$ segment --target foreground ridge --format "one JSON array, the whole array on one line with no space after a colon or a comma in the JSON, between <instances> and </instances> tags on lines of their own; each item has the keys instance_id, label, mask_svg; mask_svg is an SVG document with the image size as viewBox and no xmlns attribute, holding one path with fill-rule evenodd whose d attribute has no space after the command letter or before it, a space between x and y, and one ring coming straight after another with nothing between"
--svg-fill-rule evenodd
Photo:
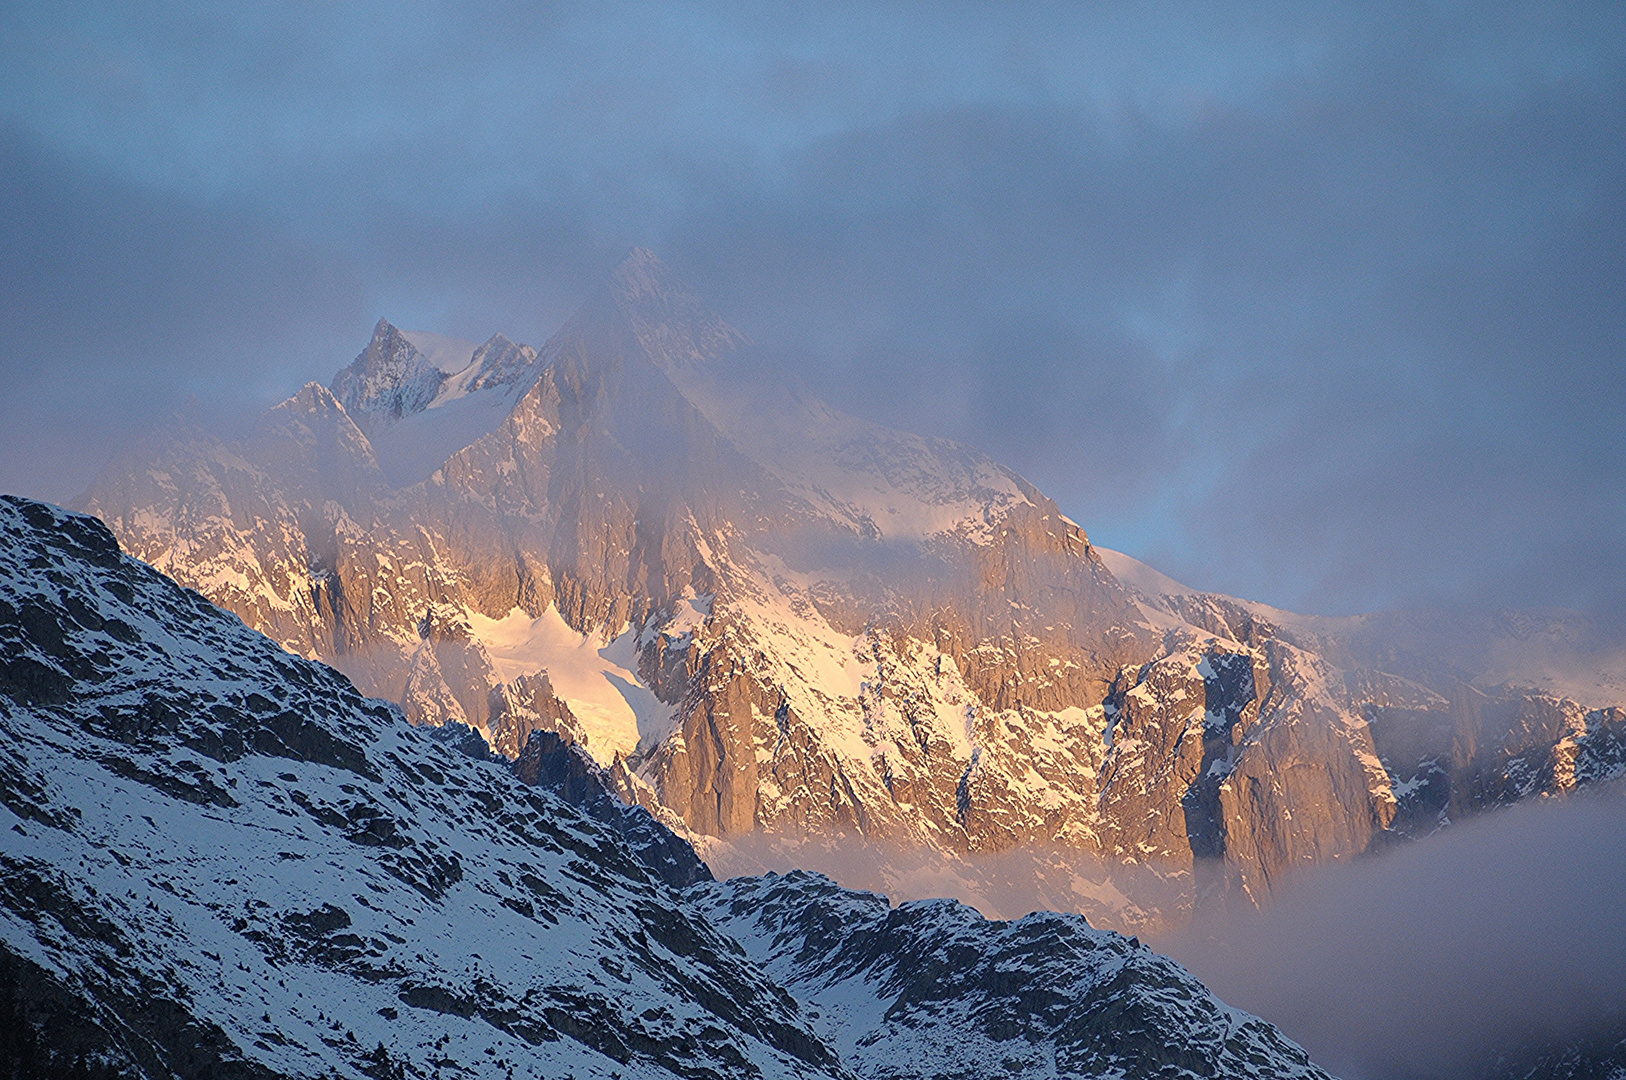
<instances>
[{"instance_id":1,"label":"foreground ridge","mask_svg":"<svg viewBox=\"0 0 1626 1080\"><path fill-rule=\"evenodd\" d=\"M120 550L101 522L9 496L0 500L0 1007L18 1022L3 1065L54 1076L72 1068L146 1078L327 1076L397 1078L465 1073L510 1077L1000 1077L1014 1075L1322 1077L1298 1050L1261 1021L1228 1010L1179 967L1076 917L1041 916L990 924L955 904L917 904L896 908L807 874L716 884L647 813L607 802L608 775L547 731L532 737L516 769L493 758L466 727L411 728L394 705L364 697L339 673L293 655ZM927 1034L964 1049L954 1061L920 1052ZM866 1020L841 1008L868 999L884 1014Z\"/></svg>"},{"instance_id":2,"label":"foreground ridge","mask_svg":"<svg viewBox=\"0 0 1626 1080\"><path fill-rule=\"evenodd\" d=\"M1120 934L1092 929L1082 916L1041 912L1013 921L992 921L952 900L918 901L891 907L884 896L842 889L823 875L797 872L696 885L689 897L802 1003L815 1029L859 1075L897 1080L943 1076L1010 1075L1120 1077L1137 1076L1326 1077L1303 1052L1262 1019L1225 1007L1175 962ZM1166 1037L1175 1028L1185 1033L1176 1043Z\"/></svg>"}]
</instances>

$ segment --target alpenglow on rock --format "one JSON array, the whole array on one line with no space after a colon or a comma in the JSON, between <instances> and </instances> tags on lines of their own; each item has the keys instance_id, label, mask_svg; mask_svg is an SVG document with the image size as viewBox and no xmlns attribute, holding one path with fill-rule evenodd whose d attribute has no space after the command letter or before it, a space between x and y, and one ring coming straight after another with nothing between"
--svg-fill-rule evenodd
<instances>
[{"instance_id":1,"label":"alpenglow on rock","mask_svg":"<svg viewBox=\"0 0 1626 1080\"><path fill-rule=\"evenodd\" d=\"M1493 803L1618 775L1626 672L1582 682L1553 674L1589 629L1574 621L1314 620L1184 588L1132 560L1103 550L1026 480L964 445L893 431L829 409L689 293L651 253L635 250L539 352L488 342L477 364L503 374L495 386L449 400L454 374L420 411L379 427L317 387L300 392L264 430L228 444L191 430L145 444L111 465L78 505L104 518L128 548L300 654L327 661L424 722L464 719L511 755L523 730L566 732L615 777L619 792L694 838L725 869L816 863L834 846L873 854L864 873L831 859L845 883L909 891L904 866L932 862L930 878L991 910L1068 909L1123 929L1184 917L1200 896L1264 896L1298 866L1345 858ZM510 708L535 694L514 689L545 673L556 705ZM467 624L466 640L420 629Z\"/></svg>"},{"instance_id":2,"label":"alpenglow on rock","mask_svg":"<svg viewBox=\"0 0 1626 1080\"><path fill-rule=\"evenodd\" d=\"M513 770L465 727L412 728L392 704L364 698L334 670L296 657L120 550L100 521L0 496L0 1018L0 1068L23 1075L75 1075L75 1070L160 1078L396 1077L465 1074L548 1079L923 1076L909 1024L884 1021L873 1038L863 1018L826 1015L820 979L844 977L870 994L869 970L891 980L922 951L983 939L1030 966L1045 1006L1004 1033L988 1029L988 958L954 947L933 962L951 999L906 987L897 1002L944 1040L967 1048L953 1075L991 1080L1034 1058L1033 1031L1070 1076L1103 1061L1119 1077L1322 1077L1263 1021L1227 1010L1179 968L1118 937L1063 919L1055 939L1031 931L1048 923L987 924L956 908L921 919L919 907L887 932L899 951L890 963L830 922L851 907L848 932L886 920L886 902L799 879L713 886L692 851L640 809L611 801L595 764L549 731L537 733ZM765 971L779 965L730 900L755 887L774 897L761 916L806 939L794 991ZM809 950L830 945L836 954L821 968Z\"/></svg>"}]
</instances>

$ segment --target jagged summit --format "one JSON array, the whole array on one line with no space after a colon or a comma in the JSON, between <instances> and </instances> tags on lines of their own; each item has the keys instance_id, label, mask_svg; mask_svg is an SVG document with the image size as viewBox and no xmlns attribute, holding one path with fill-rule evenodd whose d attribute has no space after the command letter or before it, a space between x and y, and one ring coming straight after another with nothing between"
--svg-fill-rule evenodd
<instances>
[{"instance_id":1,"label":"jagged summit","mask_svg":"<svg viewBox=\"0 0 1626 1080\"><path fill-rule=\"evenodd\" d=\"M338 411L343 405L329 388L316 381L309 381L291 397L273 407L273 411L294 412L316 414L324 414Z\"/></svg>"},{"instance_id":2,"label":"jagged summit","mask_svg":"<svg viewBox=\"0 0 1626 1080\"><path fill-rule=\"evenodd\" d=\"M441 407L458 398L484 390L511 387L523 392L540 373L537 350L528 345L517 344L499 333L474 349L467 366L449 376L429 408Z\"/></svg>"},{"instance_id":3,"label":"jagged summit","mask_svg":"<svg viewBox=\"0 0 1626 1080\"><path fill-rule=\"evenodd\" d=\"M465 344L436 334L401 331L381 317L367 348L333 379L332 393L359 424L377 431L391 420L401 420L427 410L442 408L482 390L528 387L539 372L536 349L515 343L500 333L463 355L460 350ZM434 345L434 357L420 349L413 339Z\"/></svg>"},{"instance_id":4,"label":"jagged summit","mask_svg":"<svg viewBox=\"0 0 1626 1080\"><path fill-rule=\"evenodd\" d=\"M432 333L402 331L380 318L368 347L332 380L333 394L366 436L390 486L402 489L425 479L452 454L479 439L500 424L544 369L536 350L497 334L480 346Z\"/></svg>"},{"instance_id":5,"label":"jagged summit","mask_svg":"<svg viewBox=\"0 0 1626 1080\"><path fill-rule=\"evenodd\" d=\"M1260 900L1291 867L1358 854L1391 834L1424 832L1488 802L1572 787L1626 771L1621 712L1496 688L1482 662L1410 664L1383 634L1300 620L1108 566L1081 528L1024 478L964 445L887 429L832 409L772 367L649 252L635 248L539 352L494 335L411 413L392 414L428 367L387 321L334 388L380 406L385 423L351 412L366 434L309 418L229 446L191 437L109 471L86 500L132 549L300 653L326 660L426 723L463 718L511 754L535 728L572 733L633 799L719 850L763 835L775 844L859 835L882 851L936 859L952 874L968 855L1021 855L1028 887L1117 928L1182 918L1198 893L1239 889ZM1439 660L1451 628L1418 624L1406 647ZM426 612L443 610L466 634L420 635ZM1479 653L1529 646L1500 636ZM389 484L368 480L367 447Z\"/></svg>"},{"instance_id":6,"label":"jagged summit","mask_svg":"<svg viewBox=\"0 0 1626 1080\"><path fill-rule=\"evenodd\" d=\"M379 425L421 411L434 399L446 375L421 354L411 341L384 318L376 324L370 344L351 364L336 375L331 390L348 412L363 425Z\"/></svg>"}]
</instances>

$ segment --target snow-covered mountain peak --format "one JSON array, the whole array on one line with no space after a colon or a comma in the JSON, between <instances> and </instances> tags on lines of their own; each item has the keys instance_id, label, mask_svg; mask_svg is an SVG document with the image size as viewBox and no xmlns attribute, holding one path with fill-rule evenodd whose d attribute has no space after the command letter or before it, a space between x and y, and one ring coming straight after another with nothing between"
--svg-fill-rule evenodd
<instances>
[{"instance_id":1,"label":"snow-covered mountain peak","mask_svg":"<svg viewBox=\"0 0 1626 1080\"><path fill-rule=\"evenodd\" d=\"M522 391L532 383L540 372L537 350L527 345L517 344L498 332L483 344L473 348L465 366L449 375L435 398L427 407L431 409L443 407L454 401L483 390L511 388Z\"/></svg>"},{"instance_id":2,"label":"snow-covered mountain peak","mask_svg":"<svg viewBox=\"0 0 1626 1080\"><path fill-rule=\"evenodd\" d=\"M331 390L351 416L364 427L378 427L423 410L435 397L447 375L421 353L405 335L382 317L377 324L368 347L347 367L335 375Z\"/></svg>"},{"instance_id":3,"label":"snow-covered mountain peak","mask_svg":"<svg viewBox=\"0 0 1626 1080\"><path fill-rule=\"evenodd\" d=\"M543 367L534 348L515 343L499 333L480 346L427 332L404 332L381 318L367 349L333 379L333 394L368 437L389 485L401 489L423 480L453 454L489 433L503 421L525 390L534 383Z\"/></svg>"},{"instance_id":4,"label":"snow-covered mountain peak","mask_svg":"<svg viewBox=\"0 0 1626 1080\"><path fill-rule=\"evenodd\" d=\"M307 383L292 396L272 407L271 413L276 414L320 416L332 416L344 411L342 404L330 389L318 382L313 381Z\"/></svg>"}]
</instances>

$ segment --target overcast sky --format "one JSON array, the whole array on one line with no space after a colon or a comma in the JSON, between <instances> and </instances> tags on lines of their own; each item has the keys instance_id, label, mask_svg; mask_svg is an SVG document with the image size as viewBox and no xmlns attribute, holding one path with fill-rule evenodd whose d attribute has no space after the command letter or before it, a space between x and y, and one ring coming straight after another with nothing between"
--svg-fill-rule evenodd
<instances>
[{"instance_id":1,"label":"overcast sky","mask_svg":"<svg viewBox=\"0 0 1626 1080\"><path fill-rule=\"evenodd\" d=\"M121 442L192 395L213 411L269 405L311 378L325 381L364 346L374 319L481 340L496 330L539 345L630 244L653 247L723 313L845 409L978 445L1035 480L1100 542L1138 555L1186 582L1305 610L1341 612L1409 604L1626 607L1626 5L1132 5L951 6L942 4L602 5L154 5L116 4L5 4L0 22L0 489L67 501Z\"/></svg>"}]
</instances>

